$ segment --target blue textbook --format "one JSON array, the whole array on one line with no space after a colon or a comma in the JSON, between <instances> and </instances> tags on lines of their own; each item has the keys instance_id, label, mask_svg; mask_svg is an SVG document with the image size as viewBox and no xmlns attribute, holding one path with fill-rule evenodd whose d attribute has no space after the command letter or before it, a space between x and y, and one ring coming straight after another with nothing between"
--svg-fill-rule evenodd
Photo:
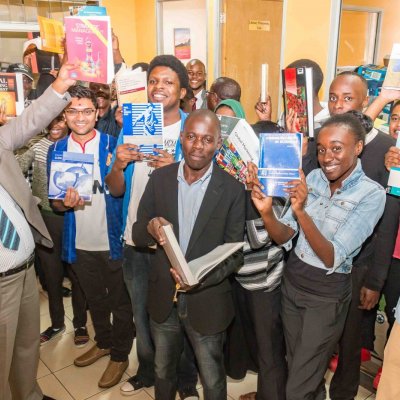
<instances>
[{"instance_id":1,"label":"blue textbook","mask_svg":"<svg viewBox=\"0 0 400 400\"><path fill-rule=\"evenodd\" d=\"M299 168L301 168L302 156L302 134L298 133L262 133L260 136L260 151L258 175L260 182L264 187L264 193L269 196L278 197L287 197L288 195L283 190L288 181L299 179Z\"/></svg>"},{"instance_id":2,"label":"blue textbook","mask_svg":"<svg viewBox=\"0 0 400 400\"><path fill-rule=\"evenodd\" d=\"M87 201L91 200L93 189L93 172L94 158L93 154L86 154L70 152L54 151L52 155L49 180L48 199L64 199L68 188L71 187L77 190L81 198Z\"/></svg>"},{"instance_id":3,"label":"blue textbook","mask_svg":"<svg viewBox=\"0 0 400 400\"><path fill-rule=\"evenodd\" d=\"M139 103L137 104L123 104L122 108L123 116L123 127L124 143L131 143L139 146L139 151L145 154L154 154L154 148L163 149L163 109L161 103Z\"/></svg>"}]
</instances>

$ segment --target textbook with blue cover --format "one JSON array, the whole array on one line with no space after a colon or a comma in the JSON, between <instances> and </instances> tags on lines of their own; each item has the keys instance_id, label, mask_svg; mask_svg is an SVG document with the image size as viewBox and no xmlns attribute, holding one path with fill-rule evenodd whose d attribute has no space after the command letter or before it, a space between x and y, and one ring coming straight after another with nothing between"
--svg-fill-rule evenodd
<instances>
[{"instance_id":1,"label":"textbook with blue cover","mask_svg":"<svg viewBox=\"0 0 400 400\"><path fill-rule=\"evenodd\" d=\"M123 127L124 143L131 143L139 146L139 151L145 154L154 155L154 149L163 149L163 109L161 103L138 103L136 104L123 104L122 108L123 116Z\"/></svg>"},{"instance_id":2,"label":"textbook with blue cover","mask_svg":"<svg viewBox=\"0 0 400 400\"><path fill-rule=\"evenodd\" d=\"M300 178L299 171L301 167L302 157L302 134L298 133L262 133L260 136L260 154L259 161L258 178L260 182L264 187L263 191L267 196L280 197L288 197L287 193L283 190L288 181L294 180Z\"/></svg>"},{"instance_id":3,"label":"textbook with blue cover","mask_svg":"<svg viewBox=\"0 0 400 400\"><path fill-rule=\"evenodd\" d=\"M87 201L91 200L93 189L93 172L94 158L93 154L87 154L59 151L53 151L52 156L49 180L48 199L64 199L68 188L71 187L77 190L81 198Z\"/></svg>"},{"instance_id":4,"label":"textbook with blue cover","mask_svg":"<svg viewBox=\"0 0 400 400\"><path fill-rule=\"evenodd\" d=\"M394 195L396 196L400 196L400 168L398 167L392 167L390 170L388 181L388 185L386 190L388 194ZM400 148L400 135L397 139L396 143L396 147Z\"/></svg>"}]
</instances>

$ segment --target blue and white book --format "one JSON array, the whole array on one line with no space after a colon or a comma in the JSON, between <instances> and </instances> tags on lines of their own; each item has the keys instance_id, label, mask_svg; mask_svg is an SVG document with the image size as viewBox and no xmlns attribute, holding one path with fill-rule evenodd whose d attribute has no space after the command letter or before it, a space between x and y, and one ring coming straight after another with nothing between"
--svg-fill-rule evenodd
<instances>
[{"instance_id":1,"label":"blue and white book","mask_svg":"<svg viewBox=\"0 0 400 400\"><path fill-rule=\"evenodd\" d=\"M94 155L70 152L54 151L52 155L49 180L48 199L64 199L68 188L71 187L78 191L80 197L86 201L90 201L92 197L93 187L93 177Z\"/></svg>"},{"instance_id":2,"label":"blue and white book","mask_svg":"<svg viewBox=\"0 0 400 400\"><path fill-rule=\"evenodd\" d=\"M388 194L394 195L396 196L400 196L400 168L398 167L392 167L390 170L388 181L388 185L386 190ZM397 139L396 143L396 147L400 148L400 135Z\"/></svg>"},{"instance_id":3,"label":"blue and white book","mask_svg":"<svg viewBox=\"0 0 400 400\"><path fill-rule=\"evenodd\" d=\"M260 182L264 187L263 191L267 196L280 197L287 197L288 195L284 190L288 182L300 178L299 172L302 162L302 134L298 133L262 133L260 136L260 154L259 161L258 178Z\"/></svg>"},{"instance_id":4,"label":"blue and white book","mask_svg":"<svg viewBox=\"0 0 400 400\"><path fill-rule=\"evenodd\" d=\"M123 127L124 143L131 143L139 146L139 151L145 154L155 154L153 149L163 149L163 108L161 103L136 103L134 104L123 104L122 108L123 116Z\"/></svg>"}]
</instances>

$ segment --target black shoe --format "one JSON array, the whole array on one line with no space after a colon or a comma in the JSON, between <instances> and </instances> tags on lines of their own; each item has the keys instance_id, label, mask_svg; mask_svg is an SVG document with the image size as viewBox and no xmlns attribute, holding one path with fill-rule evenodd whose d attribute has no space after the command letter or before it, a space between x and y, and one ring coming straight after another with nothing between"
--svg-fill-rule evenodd
<instances>
[{"instance_id":1,"label":"black shoe","mask_svg":"<svg viewBox=\"0 0 400 400\"><path fill-rule=\"evenodd\" d=\"M192 400L199 399L199 394L196 388L194 387L185 387L183 388L178 390L179 396L181 400L189 399Z\"/></svg>"},{"instance_id":2,"label":"black shoe","mask_svg":"<svg viewBox=\"0 0 400 400\"><path fill-rule=\"evenodd\" d=\"M67 298L72 296L72 290L68 288L63 286L62 289L63 297Z\"/></svg>"},{"instance_id":3,"label":"black shoe","mask_svg":"<svg viewBox=\"0 0 400 400\"><path fill-rule=\"evenodd\" d=\"M128 396L140 393L143 389L143 388L153 386L151 385L145 385L142 380L135 375L128 379L120 388L120 393L125 396Z\"/></svg>"},{"instance_id":4,"label":"black shoe","mask_svg":"<svg viewBox=\"0 0 400 400\"><path fill-rule=\"evenodd\" d=\"M55 338L60 335L65 331L66 327L67 326L63 325L64 326L58 329L54 329L51 327L47 328L45 331L40 334L40 344L43 344Z\"/></svg>"}]
</instances>

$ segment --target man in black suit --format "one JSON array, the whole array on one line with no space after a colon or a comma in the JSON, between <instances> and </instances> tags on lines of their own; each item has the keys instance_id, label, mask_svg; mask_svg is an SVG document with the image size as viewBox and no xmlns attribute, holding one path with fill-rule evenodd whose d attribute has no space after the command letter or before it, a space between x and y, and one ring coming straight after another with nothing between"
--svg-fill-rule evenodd
<instances>
[{"instance_id":1,"label":"man in black suit","mask_svg":"<svg viewBox=\"0 0 400 400\"><path fill-rule=\"evenodd\" d=\"M221 143L219 122L214 113L207 110L196 110L187 118L181 139L184 161L155 170L151 176L139 205L137 222L133 226L133 241L140 246L159 245L152 260L149 282L148 309L151 319L151 328L156 348L155 365L156 380L155 385L156 399L175 400L176 388L176 371L183 344L183 336L187 336L194 350L203 385L205 400L227 400L226 380L222 352L226 329L234 315L234 311L230 285L227 277L243 263L243 255L241 251L235 253L219 264L198 286L187 287L173 270L162 247L166 240L160 228L168 222L172 223L175 234L187 261L198 258L224 243L242 241L244 236L245 198L243 185L213 163L213 155ZM175 292L176 281L184 291Z\"/></svg>"}]
</instances>

